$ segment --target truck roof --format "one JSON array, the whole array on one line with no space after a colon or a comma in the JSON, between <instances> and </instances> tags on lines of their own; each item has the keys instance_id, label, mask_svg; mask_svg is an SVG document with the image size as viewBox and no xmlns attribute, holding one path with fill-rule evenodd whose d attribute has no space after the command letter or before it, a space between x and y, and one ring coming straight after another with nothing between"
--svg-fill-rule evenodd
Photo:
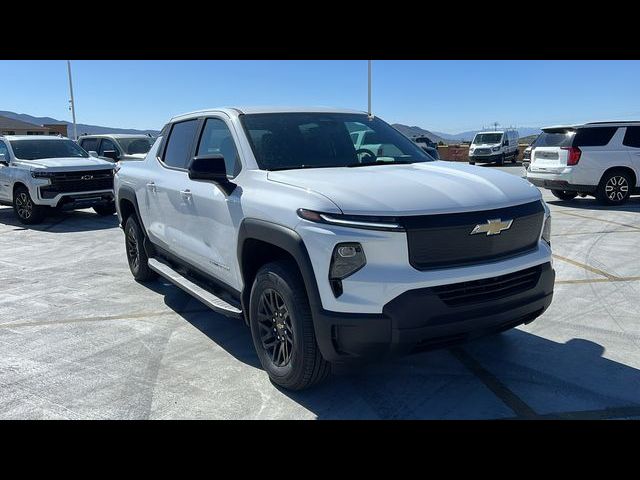
<instances>
[{"instance_id":1,"label":"truck roof","mask_svg":"<svg viewBox=\"0 0 640 480\"><path fill-rule=\"evenodd\" d=\"M486 134L503 133L511 131L518 131L515 129L505 129L503 130L485 131L480 131L476 133L476 135L481 134Z\"/></svg>"},{"instance_id":2,"label":"truck roof","mask_svg":"<svg viewBox=\"0 0 640 480\"><path fill-rule=\"evenodd\" d=\"M574 129L582 127L595 126L624 126L629 125L638 126L640 125L640 121L635 121L623 120L621 121L610 120L606 121L595 121L583 123L575 124L564 124L548 126L542 128L543 131L551 130Z\"/></svg>"},{"instance_id":3,"label":"truck roof","mask_svg":"<svg viewBox=\"0 0 640 480\"><path fill-rule=\"evenodd\" d=\"M0 138L3 138L9 141L12 140L35 140L33 139L42 140L70 140L66 137L60 137L56 135L0 135Z\"/></svg>"},{"instance_id":4,"label":"truck roof","mask_svg":"<svg viewBox=\"0 0 640 480\"><path fill-rule=\"evenodd\" d=\"M235 116L243 114L278 113L351 113L362 114L367 112L349 109L342 109L333 107L313 106L300 106L296 107L290 106L244 106L240 107L225 107L199 110L182 114L171 118L171 121L197 116L223 112L231 116Z\"/></svg>"},{"instance_id":5,"label":"truck roof","mask_svg":"<svg viewBox=\"0 0 640 480\"><path fill-rule=\"evenodd\" d=\"M151 138L146 134L116 134L107 133L103 134L91 134L81 135L77 138L98 137L102 138L109 137L118 139L123 138L121 139L132 138Z\"/></svg>"}]
</instances>

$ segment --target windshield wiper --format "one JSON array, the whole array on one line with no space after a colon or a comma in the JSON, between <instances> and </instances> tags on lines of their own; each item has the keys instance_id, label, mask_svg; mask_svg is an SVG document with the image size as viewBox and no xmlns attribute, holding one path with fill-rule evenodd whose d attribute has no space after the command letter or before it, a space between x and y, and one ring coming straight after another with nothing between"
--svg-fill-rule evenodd
<instances>
[{"instance_id":1,"label":"windshield wiper","mask_svg":"<svg viewBox=\"0 0 640 480\"><path fill-rule=\"evenodd\" d=\"M409 164L413 163L412 161L402 160L396 160L391 162L382 161L368 162L359 162L345 165L346 167L353 168L370 166L377 165L390 165L405 164Z\"/></svg>"}]
</instances>

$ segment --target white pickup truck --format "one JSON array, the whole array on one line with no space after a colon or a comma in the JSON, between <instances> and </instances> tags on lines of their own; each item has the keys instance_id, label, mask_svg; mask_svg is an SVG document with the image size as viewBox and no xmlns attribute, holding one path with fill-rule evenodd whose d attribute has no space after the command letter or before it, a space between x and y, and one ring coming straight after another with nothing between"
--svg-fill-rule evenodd
<instances>
[{"instance_id":1,"label":"white pickup truck","mask_svg":"<svg viewBox=\"0 0 640 480\"><path fill-rule=\"evenodd\" d=\"M524 179L496 170L434 160L418 146L382 120L357 111L316 108L220 108L172 117L143 162L121 162L115 176L116 201L131 272L138 281L151 281L158 273L220 313L241 318L249 325L260 362L274 383L289 389L302 389L320 381L330 373L331 365L441 345L529 323L543 313L552 300L554 281L550 243L550 215L538 189ZM382 151L369 149L354 132L371 131Z\"/></svg>"},{"instance_id":2,"label":"white pickup truck","mask_svg":"<svg viewBox=\"0 0 640 480\"><path fill-rule=\"evenodd\" d=\"M113 185L114 167L113 163L92 157L74 142L66 138L47 136L0 136L0 204L12 205L20 222L26 224L40 223L52 208L66 209L93 208L100 215L113 215L115 211Z\"/></svg>"}]
</instances>

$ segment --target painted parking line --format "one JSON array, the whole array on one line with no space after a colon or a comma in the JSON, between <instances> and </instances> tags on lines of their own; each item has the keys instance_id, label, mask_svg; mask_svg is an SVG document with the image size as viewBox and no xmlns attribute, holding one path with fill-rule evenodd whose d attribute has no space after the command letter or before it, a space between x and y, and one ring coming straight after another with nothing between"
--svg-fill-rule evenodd
<instances>
[{"instance_id":1,"label":"painted parking line","mask_svg":"<svg viewBox=\"0 0 640 480\"><path fill-rule=\"evenodd\" d=\"M640 281L640 277L617 277L615 278L604 278L586 279L564 280L559 280L555 281L555 284L583 284L596 283L619 282L625 282Z\"/></svg>"},{"instance_id":2,"label":"painted parking line","mask_svg":"<svg viewBox=\"0 0 640 480\"><path fill-rule=\"evenodd\" d=\"M621 278L594 267L576 261L556 254L551 255L557 259L573 265L584 269L591 272L605 277L610 280L620 280Z\"/></svg>"},{"instance_id":3,"label":"painted parking line","mask_svg":"<svg viewBox=\"0 0 640 480\"><path fill-rule=\"evenodd\" d=\"M596 221L603 222L620 226L631 228L635 230L640 230L640 227L633 225L618 222L614 221L591 216L583 215L577 213L562 211L555 211L552 213L556 214L555 213L572 216Z\"/></svg>"},{"instance_id":4,"label":"painted parking line","mask_svg":"<svg viewBox=\"0 0 640 480\"><path fill-rule=\"evenodd\" d=\"M138 314L132 314L108 316L101 316L80 318L61 320L53 320L29 322L9 323L0 323L0 328L33 327L33 326L56 325L91 322L114 321L144 319L148 317L152 318L160 316L165 316L191 314L212 312L212 309L197 308L195 309L175 310L137 313Z\"/></svg>"},{"instance_id":5,"label":"painted parking line","mask_svg":"<svg viewBox=\"0 0 640 480\"><path fill-rule=\"evenodd\" d=\"M459 347L454 347L449 350L451 354L471 372L508 407L513 411L518 418L527 419L535 418L539 415L525 402L498 379L497 377L487 370L474 358L466 351Z\"/></svg>"}]
</instances>

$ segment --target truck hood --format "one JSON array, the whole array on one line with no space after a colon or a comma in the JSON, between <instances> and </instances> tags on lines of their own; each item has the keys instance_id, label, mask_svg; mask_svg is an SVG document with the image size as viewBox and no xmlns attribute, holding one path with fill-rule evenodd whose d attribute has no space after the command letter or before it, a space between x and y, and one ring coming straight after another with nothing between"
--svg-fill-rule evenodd
<instances>
[{"instance_id":1,"label":"truck hood","mask_svg":"<svg viewBox=\"0 0 640 480\"><path fill-rule=\"evenodd\" d=\"M70 158L54 158L31 160L17 160L22 165L32 167L35 169L46 169L52 171L71 171L93 169L91 170L106 169L111 169L114 167L114 163L103 160L94 157L82 158L72 157Z\"/></svg>"},{"instance_id":2,"label":"truck hood","mask_svg":"<svg viewBox=\"0 0 640 480\"><path fill-rule=\"evenodd\" d=\"M516 205L541 199L541 194L537 188L522 178L494 169L440 161L403 165L369 166L371 167L305 169L268 172L269 180L310 190L328 197L346 214L373 215L413 215L447 213L490 209ZM304 204L295 207L305 208Z\"/></svg>"}]
</instances>

